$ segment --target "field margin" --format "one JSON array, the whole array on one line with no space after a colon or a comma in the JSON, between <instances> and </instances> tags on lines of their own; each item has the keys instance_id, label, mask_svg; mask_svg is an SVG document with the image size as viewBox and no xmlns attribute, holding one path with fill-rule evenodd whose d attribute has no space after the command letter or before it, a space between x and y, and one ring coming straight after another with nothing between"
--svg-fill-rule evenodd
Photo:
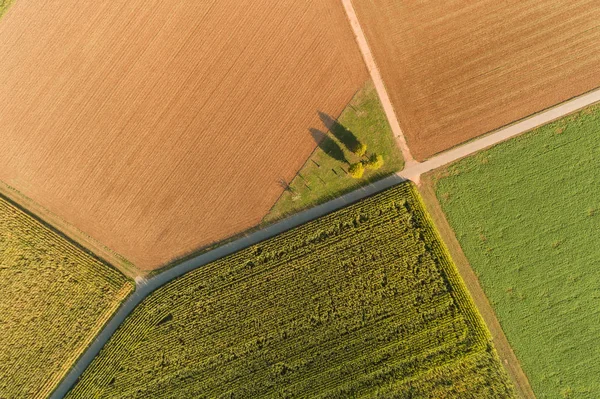
<instances>
[{"instance_id":1,"label":"field margin","mask_svg":"<svg viewBox=\"0 0 600 399\"><path fill-rule=\"evenodd\" d=\"M462 280L489 332L494 346L498 354L501 363L507 372L519 396L524 399L536 399L535 395L530 385L529 381L508 341L493 309L481 286L477 276L471 267L456 237L455 233L449 224L434 192L435 182L442 171L436 170L423 175L418 187L422 199L434 226L451 257Z\"/></svg>"},{"instance_id":2,"label":"field margin","mask_svg":"<svg viewBox=\"0 0 600 399\"><path fill-rule=\"evenodd\" d=\"M145 275L145 272L137 268L125 258L92 238L59 217L11 186L0 180L0 195L12 204L42 224L69 241L73 243L80 249L123 274L128 278L132 280L141 275Z\"/></svg>"}]
</instances>

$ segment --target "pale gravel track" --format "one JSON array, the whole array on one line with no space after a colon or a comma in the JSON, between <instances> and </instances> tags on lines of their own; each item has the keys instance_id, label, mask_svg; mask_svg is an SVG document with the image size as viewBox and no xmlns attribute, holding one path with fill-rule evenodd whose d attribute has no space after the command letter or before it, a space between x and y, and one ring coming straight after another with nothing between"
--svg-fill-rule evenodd
<instances>
[{"instance_id":1,"label":"pale gravel track","mask_svg":"<svg viewBox=\"0 0 600 399\"><path fill-rule=\"evenodd\" d=\"M378 93L381 102L389 122L406 162L405 169L396 174L402 178L414 181L419 184L421 175L475 153L569 114L596 102L600 101L600 88L567 101L493 132L480 138L446 151L423 162L416 162L412 156L394 110L378 68L353 6L352 0L342 0L347 15L365 62ZM532 388L503 332L497 336L502 347L511 348L503 353L510 361L512 369L507 368L512 379L520 394L524 399L535 398ZM479 310L483 313L487 311L486 316L501 330L500 324L494 312L489 305ZM469 279L463 278L469 290L477 292L485 297L479 284L469 284Z\"/></svg>"},{"instance_id":2,"label":"pale gravel track","mask_svg":"<svg viewBox=\"0 0 600 399\"><path fill-rule=\"evenodd\" d=\"M141 301L155 290L176 278L211 262L236 252L329 213L407 180L418 181L422 174L448 164L542 125L565 116L587 106L600 101L600 89L597 89L570 100L480 138L445 152L421 163L407 162L406 169L400 172L313 208L309 209L196 257L167 270L147 280L138 280L136 290L120 308L52 394L50 399L59 399L64 397L90 363L126 318Z\"/></svg>"},{"instance_id":3,"label":"pale gravel track","mask_svg":"<svg viewBox=\"0 0 600 399\"><path fill-rule=\"evenodd\" d=\"M377 92L392 131L401 150L405 162L407 166L412 165L415 161L411 154L404 135L401 129L394 109L389 97L384 83L361 26L355 11L351 0L342 0L347 16L355 35L356 40Z\"/></svg>"},{"instance_id":4,"label":"pale gravel track","mask_svg":"<svg viewBox=\"0 0 600 399\"><path fill-rule=\"evenodd\" d=\"M600 102L600 88L599 88L550 108L479 138L446 151L423 162L408 165L405 169L399 172L398 176L415 181L423 174L482 150L543 125L568 115L594 103Z\"/></svg>"}]
</instances>

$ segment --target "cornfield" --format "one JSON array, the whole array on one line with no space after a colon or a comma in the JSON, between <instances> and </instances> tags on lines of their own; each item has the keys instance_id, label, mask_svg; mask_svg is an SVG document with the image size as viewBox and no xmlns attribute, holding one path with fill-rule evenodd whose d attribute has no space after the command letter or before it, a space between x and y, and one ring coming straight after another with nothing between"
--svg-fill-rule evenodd
<instances>
[{"instance_id":1,"label":"cornfield","mask_svg":"<svg viewBox=\"0 0 600 399\"><path fill-rule=\"evenodd\" d=\"M123 300L133 290L133 284L122 275L57 234L5 200L0 200L0 332L0 398L42 398L47 396L54 388Z\"/></svg>"},{"instance_id":2,"label":"cornfield","mask_svg":"<svg viewBox=\"0 0 600 399\"><path fill-rule=\"evenodd\" d=\"M86 371L67 397L76 398L323 397L369 396L436 397L514 398L513 391L491 345L489 334L475 309L412 184L406 183L200 268L157 290L136 308Z\"/></svg>"}]
</instances>

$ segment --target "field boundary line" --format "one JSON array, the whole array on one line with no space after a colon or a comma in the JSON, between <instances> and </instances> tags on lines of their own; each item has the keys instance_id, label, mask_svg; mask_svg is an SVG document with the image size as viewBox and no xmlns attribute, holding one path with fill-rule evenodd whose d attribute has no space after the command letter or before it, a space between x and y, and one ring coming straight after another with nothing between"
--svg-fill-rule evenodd
<instances>
[{"instance_id":1,"label":"field boundary line","mask_svg":"<svg viewBox=\"0 0 600 399\"><path fill-rule=\"evenodd\" d=\"M0 180L0 196L43 225L66 240L76 245L79 249L119 272L132 281L141 272L122 256L108 248L47 209L11 186Z\"/></svg>"},{"instance_id":2,"label":"field boundary line","mask_svg":"<svg viewBox=\"0 0 600 399\"><path fill-rule=\"evenodd\" d=\"M419 189L428 213L431 217L435 226L453 261L474 303L485 323L492 337L492 341L504 368L507 372L519 396L524 399L536 399L535 395L527 377L504 332L493 308L479 281L460 245L453 230L448 221L435 194L434 183L434 173L430 173L422 179Z\"/></svg>"},{"instance_id":3,"label":"field boundary line","mask_svg":"<svg viewBox=\"0 0 600 399\"><path fill-rule=\"evenodd\" d=\"M136 289L120 307L110 320L51 394L50 399L63 399L70 389L131 312L152 292L175 279L187 273L214 261L242 250L291 229L328 214L394 186L407 180L395 174L385 178L369 184L325 203L298 213L257 231L223 245L177 265L149 279L143 281L138 279Z\"/></svg>"},{"instance_id":4,"label":"field boundary line","mask_svg":"<svg viewBox=\"0 0 600 399\"><path fill-rule=\"evenodd\" d=\"M421 175L451 163L485 149L549 123L562 118L600 101L600 87L581 95L520 120L512 124L496 130L480 138L468 142L448 150L425 161L410 165L402 171L396 173L405 179L412 180L418 183Z\"/></svg>"},{"instance_id":5,"label":"field boundary line","mask_svg":"<svg viewBox=\"0 0 600 399\"><path fill-rule=\"evenodd\" d=\"M139 270L124 257L105 246L46 208L42 205L25 195L5 182L0 179L0 195L10 202L14 204L21 210L67 240L73 242L85 252L90 254L94 257L102 260L102 262L117 270L128 278L133 280L141 271Z\"/></svg>"},{"instance_id":6,"label":"field boundary line","mask_svg":"<svg viewBox=\"0 0 600 399\"><path fill-rule=\"evenodd\" d=\"M385 85L374 58L363 30L361 26L351 0L342 0L343 5L365 63L375 87L393 133L400 148L405 162L405 166L409 166L415 162L406 141L393 106L388 95Z\"/></svg>"}]
</instances>

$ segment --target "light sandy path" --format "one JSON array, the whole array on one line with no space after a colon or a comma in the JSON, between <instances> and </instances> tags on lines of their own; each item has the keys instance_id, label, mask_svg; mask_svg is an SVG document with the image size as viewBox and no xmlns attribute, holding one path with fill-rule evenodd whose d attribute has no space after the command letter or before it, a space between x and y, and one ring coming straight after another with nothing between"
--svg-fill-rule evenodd
<instances>
[{"instance_id":1,"label":"light sandy path","mask_svg":"<svg viewBox=\"0 0 600 399\"><path fill-rule=\"evenodd\" d=\"M577 111L587 106L600 101L600 89L596 89L592 91L572 99L508 126L500 129L483 137L451 149L420 163L413 163L397 174L400 176L418 182L420 176L425 173L433 170L467 156L516 136Z\"/></svg>"},{"instance_id":2,"label":"light sandy path","mask_svg":"<svg viewBox=\"0 0 600 399\"><path fill-rule=\"evenodd\" d=\"M370 75L375 87L394 135L401 150L406 165L409 166L415 162L411 154L404 135L401 129L395 112L389 97L383 81L361 26L360 25L351 0L342 0L347 15L355 35L355 37Z\"/></svg>"},{"instance_id":3,"label":"light sandy path","mask_svg":"<svg viewBox=\"0 0 600 399\"><path fill-rule=\"evenodd\" d=\"M382 78L352 4L352 0L342 0L346 12L365 62L375 86L389 122L406 162L405 169L397 174L399 177L419 183L421 175L487 148L569 114L593 103L600 101L600 88L560 104L482 137L435 156L423 162L416 162L412 156L390 100ZM535 398L532 388L501 328L500 324L464 254L458 263L461 275L494 337L494 343L519 394L523 398ZM446 220L440 208L436 221L439 226L441 220ZM448 224L446 228L450 233L445 234L445 239L454 238L452 230ZM421 187L421 191L427 191L427 187ZM456 241L455 246L461 248ZM454 257L461 258L454 253ZM434 201L430 198L429 204ZM427 193L433 198L433 194Z\"/></svg>"},{"instance_id":4,"label":"light sandy path","mask_svg":"<svg viewBox=\"0 0 600 399\"><path fill-rule=\"evenodd\" d=\"M518 359L514 353L486 296L455 237L454 232L445 219L445 216L438 203L430 183L420 187L420 192L426 199L429 209L444 240L451 250L452 256L473 299L494 339L494 344L521 398L527 399L536 397ZM509 139L577 111L596 102L600 102L600 88L582 95L501 129L481 138L447 151L421 163L414 163L397 174L399 177L419 183L423 174L495 145Z\"/></svg>"}]
</instances>

